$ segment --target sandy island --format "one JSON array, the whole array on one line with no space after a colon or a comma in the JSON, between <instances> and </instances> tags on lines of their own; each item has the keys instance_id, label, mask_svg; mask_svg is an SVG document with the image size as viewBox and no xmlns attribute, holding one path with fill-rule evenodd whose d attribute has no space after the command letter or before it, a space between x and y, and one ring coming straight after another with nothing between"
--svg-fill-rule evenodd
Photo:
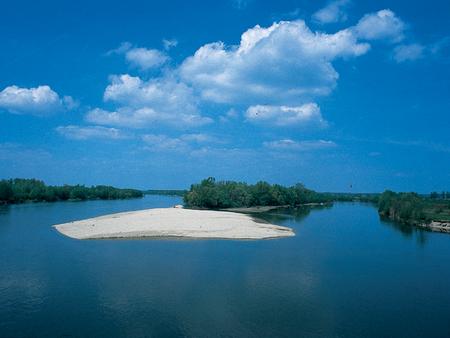
<instances>
[{"instance_id":1,"label":"sandy island","mask_svg":"<svg viewBox=\"0 0 450 338\"><path fill-rule=\"evenodd\" d=\"M183 209L179 208L159 208L113 214L53 226L60 232L69 237L77 239L103 239L126 238L161 238L174 237L198 239L266 239L295 236L291 228L270 224L247 215L233 212Z\"/></svg>"}]
</instances>

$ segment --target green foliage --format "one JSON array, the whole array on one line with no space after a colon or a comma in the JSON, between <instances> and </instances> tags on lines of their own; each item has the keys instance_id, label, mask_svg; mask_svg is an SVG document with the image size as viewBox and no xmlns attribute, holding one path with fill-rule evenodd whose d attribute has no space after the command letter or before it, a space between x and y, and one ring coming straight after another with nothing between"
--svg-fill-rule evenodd
<instances>
[{"instance_id":1,"label":"green foliage","mask_svg":"<svg viewBox=\"0 0 450 338\"><path fill-rule=\"evenodd\" d=\"M44 201L51 202L55 201L76 200L101 199L121 199L142 197L143 195L141 191L133 189L120 189L109 186L97 186L87 187L83 185L69 186L70 185L58 186L47 186L41 181L34 179L12 179L8 180L0 180L0 203L19 203L27 201Z\"/></svg>"},{"instance_id":2,"label":"green foliage","mask_svg":"<svg viewBox=\"0 0 450 338\"><path fill-rule=\"evenodd\" d=\"M398 221L408 222L409 223L414 222L429 221L425 214L425 208L426 206L425 199L416 193L396 193L389 190L380 195L378 206L379 215L385 216Z\"/></svg>"},{"instance_id":3,"label":"green foliage","mask_svg":"<svg viewBox=\"0 0 450 338\"><path fill-rule=\"evenodd\" d=\"M0 182L0 201L10 202L13 198L13 192L11 184L8 183L10 182L3 180L1 181Z\"/></svg>"},{"instance_id":4,"label":"green foliage","mask_svg":"<svg viewBox=\"0 0 450 338\"><path fill-rule=\"evenodd\" d=\"M201 183L192 185L190 189L184 196L184 201L187 206L192 207L207 208L211 209L222 208L250 207L255 206L294 206L306 203L321 202L328 202L329 198L324 194L317 193L311 190L307 189L301 184L290 187L285 187L276 184L272 185L266 182L261 181L252 186L242 182L226 181L217 181L211 177L201 181Z\"/></svg>"},{"instance_id":5,"label":"green foliage","mask_svg":"<svg viewBox=\"0 0 450 338\"><path fill-rule=\"evenodd\" d=\"M185 190L147 190L142 192L147 195L157 195L176 196L184 196L184 193L185 195L187 191Z\"/></svg>"}]
</instances>

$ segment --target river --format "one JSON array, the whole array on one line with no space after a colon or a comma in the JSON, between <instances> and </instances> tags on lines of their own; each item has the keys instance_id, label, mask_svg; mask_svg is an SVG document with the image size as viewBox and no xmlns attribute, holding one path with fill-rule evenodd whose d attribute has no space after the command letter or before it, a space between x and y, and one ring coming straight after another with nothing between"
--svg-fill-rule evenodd
<instances>
[{"instance_id":1,"label":"river","mask_svg":"<svg viewBox=\"0 0 450 338\"><path fill-rule=\"evenodd\" d=\"M147 196L142 199L128 200L44 203L0 206L0 337L97 336L222 337L450 337L450 235L430 232L380 220L375 208L369 204L337 203L328 208L309 210L274 212L263 217L277 224L293 227L296 237L261 241L192 240L75 240L62 236L51 225L116 212L170 206L181 203L179 197Z\"/></svg>"}]
</instances>

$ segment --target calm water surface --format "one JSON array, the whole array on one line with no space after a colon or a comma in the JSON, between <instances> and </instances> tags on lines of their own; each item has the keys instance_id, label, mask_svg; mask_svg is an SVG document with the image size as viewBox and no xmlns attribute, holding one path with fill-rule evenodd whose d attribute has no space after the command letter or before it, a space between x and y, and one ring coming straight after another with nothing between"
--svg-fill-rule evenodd
<instances>
[{"instance_id":1,"label":"calm water surface","mask_svg":"<svg viewBox=\"0 0 450 338\"><path fill-rule=\"evenodd\" d=\"M344 203L325 209L292 213L288 212L266 215L266 219L294 228L297 237L270 241L108 240L77 241L60 235L50 225L114 212L175 205L181 202L177 197L148 196L143 199L122 201L98 201L19 205L0 208L0 337L97 336L224 337L450 337L450 235L426 232L380 221L375 209L369 205Z\"/></svg>"}]
</instances>

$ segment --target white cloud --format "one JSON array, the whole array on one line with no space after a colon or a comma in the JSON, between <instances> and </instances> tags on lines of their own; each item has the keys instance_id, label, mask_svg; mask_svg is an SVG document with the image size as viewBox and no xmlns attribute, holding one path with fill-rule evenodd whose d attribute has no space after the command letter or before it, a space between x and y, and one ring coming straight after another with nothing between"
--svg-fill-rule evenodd
<instances>
[{"instance_id":1,"label":"white cloud","mask_svg":"<svg viewBox=\"0 0 450 338\"><path fill-rule=\"evenodd\" d=\"M103 125L126 127L133 128L142 128L151 126L161 120L161 118L156 111L150 108L133 109L127 108L120 108L116 111L108 111L100 108L96 108L89 111L86 115L85 120L88 122Z\"/></svg>"},{"instance_id":2,"label":"white cloud","mask_svg":"<svg viewBox=\"0 0 450 338\"><path fill-rule=\"evenodd\" d=\"M394 42L400 42L404 37L404 33L406 26L402 20L395 15L395 13L388 9L384 9L374 13L366 14L357 24L354 28L355 33L358 38L368 40L388 40Z\"/></svg>"},{"instance_id":3,"label":"white cloud","mask_svg":"<svg viewBox=\"0 0 450 338\"><path fill-rule=\"evenodd\" d=\"M254 122L259 122L277 126L298 126L313 125L323 127L327 125L321 114L319 106L314 103L308 103L301 106L274 106L260 105L250 106L247 110L245 115L248 120Z\"/></svg>"},{"instance_id":4,"label":"white cloud","mask_svg":"<svg viewBox=\"0 0 450 338\"><path fill-rule=\"evenodd\" d=\"M290 139L283 139L275 141L268 142L264 142L263 145L267 148L274 150L297 151L312 151L316 150L333 148L337 146L335 142L331 141L321 140L295 141Z\"/></svg>"},{"instance_id":5,"label":"white cloud","mask_svg":"<svg viewBox=\"0 0 450 338\"><path fill-rule=\"evenodd\" d=\"M151 108L145 107L137 109L132 109L125 107L114 111L109 111L97 108L91 110L87 113L85 118L87 122L103 125L107 125L134 128L150 128L159 126L161 124L170 125L181 129L196 126L204 125L213 122L210 118L197 115L181 114L168 114L159 112Z\"/></svg>"},{"instance_id":6,"label":"white cloud","mask_svg":"<svg viewBox=\"0 0 450 338\"><path fill-rule=\"evenodd\" d=\"M368 52L371 46L366 40L384 39L393 42L402 38L405 25L391 10L382 10L364 16L356 25L332 34L311 31L303 20L277 22L268 27L256 26L244 32L238 45L228 46L219 41L204 45L174 69L165 69L163 75L146 80L129 75L113 76L104 94L104 101L113 103L117 107L109 111L97 108L90 111L85 118L90 122L107 125L146 128L162 123L174 126L187 127L197 126L212 122L211 118L202 116L199 111L200 105L212 102L247 109L247 119L253 121L266 121L280 126L292 124L298 125L312 123L321 126L326 124L315 101L322 96L329 95L336 86L339 75L332 64L337 60L358 57ZM122 44L119 52L128 54L137 50L145 54L150 50L133 48L128 44ZM347 4L347 0L340 0L329 5L341 9ZM218 120L225 122L231 120L233 116L219 116ZM167 40L166 47L170 45Z\"/></svg>"},{"instance_id":7,"label":"white cloud","mask_svg":"<svg viewBox=\"0 0 450 338\"><path fill-rule=\"evenodd\" d=\"M236 120L239 116L240 115L238 111L233 108L230 108L225 114L225 115L220 116L219 119L220 122L225 123L229 122L232 120Z\"/></svg>"},{"instance_id":8,"label":"white cloud","mask_svg":"<svg viewBox=\"0 0 450 338\"><path fill-rule=\"evenodd\" d=\"M397 63L410 62L425 58L440 58L445 53L445 49L450 45L450 37L445 37L433 42L428 44L414 43L405 44L401 44L395 47L393 51L393 58Z\"/></svg>"},{"instance_id":9,"label":"white cloud","mask_svg":"<svg viewBox=\"0 0 450 338\"><path fill-rule=\"evenodd\" d=\"M317 23L324 24L333 23L346 21L347 19L346 7L350 4L350 0L336 0L329 3L323 8L314 13L312 17L314 21L319 22Z\"/></svg>"},{"instance_id":10,"label":"white cloud","mask_svg":"<svg viewBox=\"0 0 450 338\"><path fill-rule=\"evenodd\" d=\"M165 135L146 134L141 139L148 145L145 149L153 151L185 151L187 147L187 143L179 138L171 138Z\"/></svg>"},{"instance_id":11,"label":"white cloud","mask_svg":"<svg viewBox=\"0 0 450 338\"><path fill-rule=\"evenodd\" d=\"M218 141L213 137L206 134L184 134L178 137L170 137L166 135L156 134L147 134L142 136L142 139L147 145L145 149L153 151L182 151L184 152L193 150L195 145L211 143L217 143Z\"/></svg>"},{"instance_id":12,"label":"white cloud","mask_svg":"<svg viewBox=\"0 0 450 338\"><path fill-rule=\"evenodd\" d=\"M170 50L172 48L177 46L178 45L178 41L175 39L163 39L163 45L165 50Z\"/></svg>"},{"instance_id":13,"label":"white cloud","mask_svg":"<svg viewBox=\"0 0 450 338\"><path fill-rule=\"evenodd\" d=\"M133 66L145 71L153 68L157 68L161 66L167 62L169 58L166 54L160 51L155 49L137 48L132 48L125 53L125 57L128 62Z\"/></svg>"},{"instance_id":14,"label":"white cloud","mask_svg":"<svg viewBox=\"0 0 450 338\"><path fill-rule=\"evenodd\" d=\"M400 45L395 48L393 57L396 62L400 63L408 61L413 61L421 58L424 56L425 48L425 47L419 44L413 43L415 44L404 45Z\"/></svg>"},{"instance_id":15,"label":"white cloud","mask_svg":"<svg viewBox=\"0 0 450 338\"><path fill-rule=\"evenodd\" d=\"M136 108L147 106L154 106L162 109L163 108L173 112L177 110L183 110L189 112L197 112L196 104L193 96L192 89L183 83L179 82L172 78L154 78L144 82L141 78L125 74L118 76L112 76L110 85L107 86L104 93L104 100Z\"/></svg>"},{"instance_id":16,"label":"white cloud","mask_svg":"<svg viewBox=\"0 0 450 338\"><path fill-rule=\"evenodd\" d=\"M115 54L124 55L127 62L132 66L140 69L144 71L162 66L171 58L165 53L156 49L139 48L135 47L129 42L122 42L118 48L111 50L106 53L107 56ZM163 43L167 51L166 45L174 46L177 44L176 40L163 40Z\"/></svg>"},{"instance_id":17,"label":"white cloud","mask_svg":"<svg viewBox=\"0 0 450 338\"><path fill-rule=\"evenodd\" d=\"M155 78L148 81L144 81L138 77L134 77L126 74L127 75L115 76L111 77L111 83L106 89L104 95L104 100L115 103L120 107L117 110L112 112L97 108L89 111L85 119L90 122L104 125L123 126L137 128L141 128L152 127L160 123L178 126L181 128L204 125L213 121L210 118L201 116L198 110L196 99L193 94L191 89L186 84L176 81L174 78L166 77Z\"/></svg>"},{"instance_id":18,"label":"white cloud","mask_svg":"<svg viewBox=\"0 0 450 338\"><path fill-rule=\"evenodd\" d=\"M74 108L78 104L69 96L61 97L47 85L44 85L33 88L22 88L14 85L5 88L4 90L0 92L0 109L4 109L13 114L29 114L37 116L47 116L55 113Z\"/></svg>"},{"instance_id":19,"label":"white cloud","mask_svg":"<svg viewBox=\"0 0 450 338\"><path fill-rule=\"evenodd\" d=\"M80 126L70 125L68 126L60 126L56 128L56 131L67 138L72 139L78 140L99 139L124 139L130 137L121 131L115 128L109 128L98 126Z\"/></svg>"},{"instance_id":20,"label":"white cloud","mask_svg":"<svg viewBox=\"0 0 450 338\"><path fill-rule=\"evenodd\" d=\"M312 97L329 94L335 86L338 75L331 63L335 59L359 56L367 52L370 46L365 43L359 43L351 30L342 30L334 34L314 33L306 25L304 21L283 21L266 28L256 26L242 34L240 46L227 47L220 42L211 43L200 47L193 56L186 59L180 67L180 73L183 81L192 85L200 94L204 100L222 103L241 104L297 104L310 101Z\"/></svg>"},{"instance_id":21,"label":"white cloud","mask_svg":"<svg viewBox=\"0 0 450 338\"><path fill-rule=\"evenodd\" d=\"M129 42L122 42L119 47L115 49L110 50L105 54L108 56L115 54L124 54L129 50L132 48L132 44Z\"/></svg>"}]
</instances>

